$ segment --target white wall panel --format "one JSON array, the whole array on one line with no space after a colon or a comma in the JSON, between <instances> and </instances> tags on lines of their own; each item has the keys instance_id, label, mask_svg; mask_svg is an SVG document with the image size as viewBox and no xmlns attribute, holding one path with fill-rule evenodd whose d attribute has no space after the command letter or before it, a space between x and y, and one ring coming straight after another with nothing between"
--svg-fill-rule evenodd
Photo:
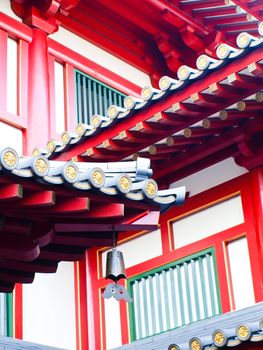
<instances>
[{"instance_id":1,"label":"white wall panel","mask_svg":"<svg viewBox=\"0 0 263 350\"><path fill-rule=\"evenodd\" d=\"M54 274L36 274L33 284L23 285L23 339L28 341L71 350L75 350L76 346L75 311L74 282L74 263L64 262L59 264L58 271Z\"/></svg>"},{"instance_id":2,"label":"white wall panel","mask_svg":"<svg viewBox=\"0 0 263 350\"><path fill-rule=\"evenodd\" d=\"M63 28L60 27L57 32L49 36L51 38L75 51L85 57L108 69L117 74L129 80L135 84L141 86L150 85L150 80L148 75L130 65L96 46Z\"/></svg>"},{"instance_id":3,"label":"white wall panel","mask_svg":"<svg viewBox=\"0 0 263 350\"><path fill-rule=\"evenodd\" d=\"M6 147L11 147L15 149L20 155L23 153L23 137L22 132L21 130L11 126L2 122L0 122L0 149L2 149Z\"/></svg>"},{"instance_id":4,"label":"white wall panel","mask_svg":"<svg viewBox=\"0 0 263 350\"><path fill-rule=\"evenodd\" d=\"M196 173L185 178L170 185L170 188L173 188L182 186L186 186L186 190L190 192L190 197L197 194L237 177L244 174L248 172L246 169L237 165L232 157L225 160Z\"/></svg>"},{"instance_id":5,"label":"white wall panel","mask_svg":"<svg viewBox=\"0 0 263 350\"><path fill-rule=\"evenodd\" d=\"M104 299L105 316L106 336L106 349L110 349L118 347L122 345L121 334L120 308L120 304L119 303L116 299L112 298L108 299Z\"/></svg>"},{"instance_id":6,"label":"white wall panel","mask_svg":"<svg viewBox=\"0 0 263 350\"><path fill-rule=\"evenodd\" d=\"M55 74L55 107L56 131L58 134L62 134L65 130L65 109L64 102L65 104L64 91L64 67L61 63L55 62L54 70Z\"/></svg>"},{"instance_id":7,"label":"white wall panel","mask_svg":"<svg viewBox=\"0 0 263 350\"><path fill-rule=\"evenodd\" d=\"M18 74L17 66L18 64L18 45L16 40L9 38L8 37L7 46L7 111L14 114L17 114L17 98L18 80L17 82Z\"/></svg>"},{"instance_id":8,"label":"white wall panel","mask_svg":"<svg viewBox=\"0 0 263 350\"><path fill-rule=\"evenodd\" d=\"M252 278L251 273L251 268L248 249L247 241L246 237L244 237L231 242L228 245L228 250L230 267L232 284L233 291L235 304L235 309L241 309L253 305L255 302L253 286Z\"/></svg>"},{"instance_id":9,"label":"white wall panel","mask_svg":"<svg viewBox=\"0 0 263 350\"><path fill-rule=\"evenodd\" d=\"M11 8L11 1L9 0L1 0L0 5L0 11L13 18L19 21L20 22L22 22L22 19L14 14L14 13Z\"/></svg>"},{"instance_id":10,"label":"white wall panel","mask_svg":"<svg viewBox=\"0 0 263 350\"><path fill-rule=\"evenodd\" d=\"M148 233L124 243L117 246L117 249L123 252L125 265L126 268L130 267L153 258L162 254L161 235L160 230L156 230ZM107 251L102 253L103 275L105 275L106 259ZM148 246L151 249L147 249Z\"/></svg>"},{"instance_id":11,"label":"white wall panel","mask_svg":"<svg viewBox=\"0 0 263 350\"><path fill-rule=\"evenodd\" d=\"M242 206L240 195L232 198L202 210L198 212L176 221L172 224L173 230L174 244L175 248L178 248L210 236L211 235L235 226L244 222Z\"/></svg>"}]
</instances>

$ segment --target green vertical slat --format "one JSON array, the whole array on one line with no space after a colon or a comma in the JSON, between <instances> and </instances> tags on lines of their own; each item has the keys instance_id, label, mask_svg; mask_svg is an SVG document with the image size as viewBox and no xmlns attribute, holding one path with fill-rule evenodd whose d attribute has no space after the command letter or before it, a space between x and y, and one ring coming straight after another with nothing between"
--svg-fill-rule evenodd
<instances>
[{"instance_id":1,"label":"green vertical slat","mask_svg":"<svg viewBox=\"0 0 263 350\"><path fill-rule=\"evenodd\" d=\"M98 114L98 108L97 93L97 84L94 80L92 83L93 99L93 110L94 114Z\"/></svg>"},{"instance_id":2,"label":"green vertical slat","mask_svg":"<svg viewBox=\"0 0 263 350\"><path fill-rule=\"evenodd\" d=\"M183 264L185 277L186 289L187 302L188 308L189 321L190 323L193 322L193 317L192 304L190 290L190 278L188 268L188 264L187 262L183 262L185 263Z\"/></svg>"},{"instance_id":3,"label":"green vertical slat","mask_svg":"<svg viewBox=\"0 0 263 350\"><path fill-rule=\"evenodd\" d=\"M183 299L182 282L181 273L181 269L179 265L176 266L176 267L178 283L178 295L180 304L180 308L181 314L182 325L185 325L185 313Z\"/></svg>"},{"instance_id":4,"label":"green vertical slat","mask_svg":"<svg viewBox=\"0 0 263 350\"><path fill-rule=\"evenodd\" d=\"M118 105L117 93L115 92L113 92L113 103L114 105Z\"/></svg>"},{"instance_id":5,"label":"green vertical slat","mask_svg":"<svg viewBox=\"0 0 263 350\"><path fill-rule=\"evenodd\" d=\"M148 280L149 282L149 290L150 298L151 312L152 330L152 334L155 334L156 332L156 321L155 308L155 304L153 291L153 287L152 276L149 276Z\"/></svg>"},{"instance_id":6,"label":"green vertical slat","mask_svg":"<svg viewBox=\"0 0 263 350\"><path fill-rule=\"evenodd\" d=\"M101 84L98 84L98 108L99 112L97 112L101 115L103 115L103 107L102 98L103 100L102 92L102 88Z\"/></svg>"},{"instance_id":7,"label":"green vertical slat","mask_svg":"<svg viewBox=\"0 0 263 350\"><path fill-rule=\"evenodd\" d=\"M113 104L112 95L112 91L110 90L108 90L108 101L109 105L106 107L108 107Z\"/></svg>"},{"instance_id":8,"label":"green vertical slat","mask_svg":"<svg viewBox=\"0 0 263 350\"><path fill-rule=\"evenodd\" d=\"M167 329L169 329L171 328L170 323L170 318L169 301L168 289L167 282L167 273L166 271L162 271L163 283L164 297L165 305L165 309L166 321Z\"/></svg>"},{"instance_id":9,"label":"green vertical slat","mask_svg":"<svg viewBox=\"0 0 263 350\"><path fill-rule=\"evenodd\" d=\"M124 105L124 97L119 94L118 97L118 106L123 107Z\"/></svg>"},{"instance_id":10,"label":"green vertical slat","mask_svg":"<svg viewBox=\"0 0 263 350\"><path fill-rule=\"evenodd\" d=\"M141 313L140 301L139 288L139 283L137 280L134 285L134 295L136 296L135 299L137 312L136 323L137 324L136 331L137 329L136 335L136 339L140 339L142 336L142 332Z\"/></svg>"},{"instance_id":11,"label":"green vertical slat","mask_svg":"<svg viewBox=\"0 0 263 350\"><path fill-rule=\"evenodd\" d=\"M210 255L211 254L206 254L207 267L208 273L209 286L211 302L212 311L212 315L214 315L216 314L215 297L215 291L214 287L212 273L213 275L213 268L211 264Z\"/></svg>"},{"instance_id":12,"label":"green vertical slat","mask_svg":"<svg viewBox=\"0 0 263 350\"><path fill-rule=\"evenodd\" d=\"M82 122L82 107L81 90L81 77L78 73L77 78L77 108L78 122Z\"/></svg>"},{"instance_id":13,"label":"green vertical slat","mask_svg":"<svg viewBox=\"0 0 263 350\"><path fill-rule=\"evenodd\" d=\"M6 305L7 323L7 335L8 337L12 337L13 335L13 297L12 293L7 293L6 296Z\"/></svg>"},{"instance_id":14,"label":"green vertical slat","mask_svg":"<svg viewBox=\"0 0 263 350\"><path fill-rule=\"evenodd\" d=\"M207 294L204 281L205 281L203 261L203 257L198 257L199 266L200 274L200 279L202 283L201 282L202 294L203 305L204 311L204 315L206 319L209 315L208 315L207 298Z\"/></svg>"},{"instance_id":15,"label":"green vertical slat","mask_svg":"<svg viewBox=\"0 0 263 350\"><path fill-rule=\"evenodd\" d=\"M106 87L103 87L103 115L105 115L106 117L107 113L107 109L109 105L108 102L107 94L107 90Z\"/></svg>"},{"instance_id":16,"label":"green vertical slat","mask_svg":"<svg viewBox=\"0 0 263 350\"><path fill-rule=\"evenodd\" d=\"M87 87L88 101L88 112L89 110L88 115L89 123L90 125L91 118L94 113L93 114L92 99L92 92L91 79L87 78L87 83L88 89Z\"/></svg>"},{"instance_id":17,"label":"green vertical slat","mask_svg":"<svg viewBox=\"0 0 263 350\"><path fill-rule=\"evenodd\" d=\"M193 283L193 289L194 293L195 305L197 320L199 320L201 319L201 315L199 301L199 296L197 280L196 267L195 261L197 260L192 259L191 262L192 269Z\"/></svg>"},{"instance_id":18,"label":"green vertical slat","mask_svg":"<svg viewBox=\"0 0 263 350\"><path fill-rule=\"evenodd\" d=\"M146 287L146 283L144 277L141 281L142 295L143 300L144 316L145 332L145 336L149 336L149 327L148 310L147 298Z\"/></svg>"},{"instance_id":19,"label":"green vertical slat","mask_svg":"<svg viewBox=\"0 0 263 350\"><path fill-rule=\"evenodd\" d=\"M170 279L171 285L171 291L172 305L174 318L175 326L176 328L178 325L177 311L176 304L176 300L175 287L174 274L174 270L173 268L169 268Z\"/></svg>"},{"instance_id":20,"label":"green vertical slat","mask_svg":"<svg viewBox=\"0 0 263 350\"><path fill-rule=\"evenodd\" d=\"M84 124L88 124L88 118L87 101L87 95L86 78L84 77L82 77L82 91L83 107L83 112L82 121Z\"/></svg>"},{"instance_id":21,"label":"green vertical slat","mask_svg":"<svg viewBox=\"0 0 263 350\"><path fill-rule=\"evenodd\" d=\"M137 340L136 339L136 319L134 303L133 302L128 304L130 320L130 333L131 341ZM127 284L128 291L132 299L135 300L134 297L134 283L131 283L129 280Z\"/></svg>"},{"instance_id":22,"label":"green vertical slat","mask_svg":"<svg viewBox=\"0 0 263 350\"><path fill-rule=\"evenodd\" d=\"M159 317L159 321L160 331L162 332L164 329L163 324L162 307L161 298L160 281L160 276L157 272L155 275L156 279L157 298L158 311Z\"/></svg>"}]
</instances>

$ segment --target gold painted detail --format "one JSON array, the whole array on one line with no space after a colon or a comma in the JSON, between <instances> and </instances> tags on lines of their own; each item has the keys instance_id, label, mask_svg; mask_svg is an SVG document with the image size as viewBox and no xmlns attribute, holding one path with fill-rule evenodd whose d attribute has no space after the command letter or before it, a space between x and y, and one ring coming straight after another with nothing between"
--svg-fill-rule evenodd
<instances>
[{"instance_id":1,"label":"gold painted detail","mask_svg":"<svg viewBox=\"0 0 263 350\"><path fill-rule=\"evenodd\" d=\"M217 331L214 335L214 341L216 345L223 345L225 342L225 336L223 332L219 331Z\"/></svg>"},{"instance_id":2,"label":"gold painted detail","mask_svg":"<svg viewBox=\"0 0 263 350\"><path fill-rule=\"evenodd\" d=\"M245 325L240 325L237 329L237 334L240 339L247 339L249 337L250 333L249 327Z\"/></svg>"},{"instance_id":3,"label":"gold painted detail","mask_svg":"<svg viewBox=\"0 0 263 350\"><path fill-rule=\"evenodd\" d=\"M51 141L48 141L47 145L47 149L51 152L52 151L55 149L55 144L53 140L49 140Z\"/></svg>"},{"instance_id":4,"label":"gold painted detail","mask_svg":"<svg viewBox=\"0 0 263 350\"><path fill-rule=\"evenodd\" d=\"M150 99L152 95L152 91L151 87L147 86L143 88L141 94L141 95L145 100Z\"/></svg>"},{"instance_id":5,"label":"gold painted detail","mask_svg":"<svg viewBox=\"0 0 263 350\"><path fill-rule=\"evenodd\" d=\"M48 165L47 161L42 158L38 158L35 162L35 168L39 174L43 174L47 171Z\"/></svg>"},{"instance_id":6,"label":"gold painted detail","mask_svg":"<svg viewBox=\"0 0 263 350\"><path fill-rule=\"evenodd\" d=\"M36 157L36 155L37 157L40 153L38 148L35 148L32 153L32 155Z\"/></svg>"},{"instance_id":7,"label":"gold painted detail","mask_svg":"<svg viewBox=\"0 0 263 350\"><path fill-rule=\"evenodd\" d=\"M130 178L126 175L122 175L119 179L119 186L122 191L127 192L130 190L131 183Z\"/></svg>"},{"instance_id":8,"label":"gold painted detail","mask_svg":"<svg viewBox=\"0 0 263 350\"><path fill-rule=\"evenodd\" d=\"M156 146L152 145L149 147L149 152L151 155L155 155L157 153L157 149Z\"/></svg>"},{"instance_id":9,"label":"gold painted detail","mask_svg":"<svg viewBox=\"0 0 263 350\"><path fill-rule=\"evenodd\" d=\"M229 49L227 45L226 44L222 44L220 45L219 45L216 51L217 56L221 59L222 59L226 58L229 52Z\"/></svg>"},{"instance_id":10,"label":"gold painted detail","mask_svg":"<svg viewBox=\"0 0 263 350\"><path fill-rule=\"evenodd\" d=\"M3 159L3 163L7 165L8 167L12 167L16 164L17 160L17 156L13 151L9 150L6 152L4 152Z\"/></svg>"},{"instance_id":11,"label":"gold painted detail","mask_svg":"<svg viewBox=\"0 0 263 350\"><path fill-rule=\"evenodd\" d=\"M125 108L129 109L133 108L134 104L135 104L134 100L131 96L127 96L124 101L124 104Z\"/></svg>"},{"instance_id":12,"label":"gold painted detail","mask_svg":"<svg viewBox=\"0 0 263 350\"><path fill-rule=\"evenodd\" d=\"M185 66L181 66L178 70L177 74L179 79L182 80L184 80L188 78L189 74L189 68L188 68Z\"/></svg>"},{"instance_id":13,"label":"gold painted detail","mask_svg":"<svg viewBox=\"0 0 263 350\"><path fill-rule=\"evenodd\" d=\"M68 143L70 138L68 133L66 132L64 132L61 137L61 138L63 142L64 143Z\"/></svg>"},{"instance_id":14,"label":"gold painted detail","mask_svg":"<svg viewBox=\"0 0 263 350\"><path fill-rule=\"evenodd\" d=\"M76 168L72 165L68 165L67 167L66 165L65 172L66 178L70 180L75 180L77 177L78 173Z\"/></svg>"},{"instance_id":15,"label":"gold painted detail","mask_svg":"<svg viewBox=\"0 0 263 350\"><path fill-rule=\"evenodd\" d=\"M263 21L259 23L258 31L261 36L263 36Z\"/></svg>"},{"instance_id":16,"label":"gold painted detail","mask_svg":"<svg viewBox=\"0 0 263 350\"><path fill-rule=\"evenodd\" d=\"M168 350L180 350L179 346L175 344L171 344L170 346L169 344Z\"/></svg>"},{"instance_id":17,"label":"gold painted detail","mask_svg":"<svg viewBox=\"0 0 263 350\"><path fill-rule=\"evenodd\" d=\"M206 55L202 55L198 57L197 62L197 68L202 70L207 68L209 61L208 62L208 57L204 56Z\"/></svg>"},{"instance_id":18,"label":"gold painted detail","mask_svg":"<svg viewBox=\"0 0 263 350\"><path fill-rule=\"evenodd\" d=\"M91 122L94 127L98 127L101 121L101 119L98 115L94 115L92 118L92 121Z\"/></svg>"},{"instance_id":19,"label":"gold painted detail","mask_svg":"<svg viewBox=\"0 0 263 350\"><path fill-rule=\"evenodd\" d=\"M237 109L240 111L244 111L246 108L246 103L243 101L239 101L237 104Z\"/></svg>"},{"instance_id":20,"label":"gold painted detail","mask_svg":"<svg viewBox=\"0 0 263 350\"><path fill-rule=\"evenodd\" d=\"M146 195L150 197L154 197L157 193L158 189L156 182L153 180L149 180L146 185L145 189Z\"/></svg>"},{"instance_id":21,"label":"gold painted detail","mask_svg":"<svg viewBox=\"0 0 263 350\"><path fill-rule=\"evenodd\" d=\"M237 44L240 48L244 48L248 46L250 42L250 38L248 34L246 33L241 33L237 38Z\"/></svg>"},{"instance_id":22,"label":"gold painted detail","mask_svg":"<svg viewBox=\"0 0 263 350\"><path fill-rule=\"evenodd\" d=\"M170 84L170 79L166 76L165 76L161 78L159 82L159 87L163 90L165 90L169 88Z\"/></svg>"},{"instance_id":23,"label":"gold painted detail","mask_svg":"<svg viewBox=\"0 0 263 350\"><path fill-rule=\"evenodd\" d=\"M115 118L117 116L118 112L118 110L116 106L110 106L108 109L107 113L110 118Z\"/></svg>"},{"instance_id":24,"label":"gold painted detail","mask_svg":"<svg viewBox=\"0 0 263 350\"><path fill-rule=\"evenodd\" d=\"M195 340L190 341L190 349L193 350L201 350L202 348L202 346L199 340L197 339L193 339Z\"/></svg>"},{"instance_id":25,"label":"gold painted detail","mask_svg":"<svg viewBox=\"0 0 263 350\"><path fill-rule=\"evenodd\" d=\"M94 183L98 186L102 185L104 181L104 177L102 171L98 169L92 172L92 179Z\"/></svg>"},{"instance_id":26,"label":"gold painted detail","mask_svg":"<svg viewBox=\"0 0 263 350\"><path fill-rule=\"evenodd\" d=\"M82 124L78 124L76 127L76 133L80 136L84 134L85 130L83 125Z\"/></svg>"}]
</instances>

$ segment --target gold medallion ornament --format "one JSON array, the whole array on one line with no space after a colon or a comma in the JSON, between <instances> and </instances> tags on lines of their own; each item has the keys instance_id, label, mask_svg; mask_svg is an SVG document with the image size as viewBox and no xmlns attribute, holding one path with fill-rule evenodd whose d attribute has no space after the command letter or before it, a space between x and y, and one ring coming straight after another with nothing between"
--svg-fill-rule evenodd
<instances>
[{"instance_id":1,"label":"gold medallion ornament","mask_svg":"<svg viewBox=\"0 0 263 350\"><path fill-rule=\"evenodd\" d=\"M113 105L109 107L107 111L107 115L111 118L115 118L118 114L118 110L116 106Z\"/></svg>"},{"instance_id":2,"label":"gold medallion ornament","mask_svg":"<svg viewBox=\"0 0 263 350\"><path fill-rule=\"evenodd\" d=\"M68 165L67 164L64 170L64 173L66 180L70 182L74 182L77 179L78 175L78 171L76 167L72 164Z\"/></svg>"},{"instance_id":3,"label":"gold medallion ornament","mask_svg":"<svg viewBox=\"0 0 263 350\"><path fill-rule=\"evenodd\" d=\"M180 80L186 80L189 76L190 72L188 67L184 65L180 67L177 72L177 75Z\"/></svg>"},{"instance_id":4,"label":"gold medallion ornament","mask_svg":"<svg viewBox=\"0 0 263 350\"><path fill-rule=\"evenodd\" d=\"M92 117L92 121L91 122L93 127L98 127L100 125L101 121L101 120L100 116L96 115L95 115Z\"/></svg>"},{"instance_id":5,"label":"gold medallion ornament","mask_svg":"<svg viewBox=\"0 0 263 350\"><path fill-rule=\"evenodd\" d=\"M37 156L41 153L40 152L38 148L35 148L32 153L32 155L36 157Z\"/></svg>"},{"instance_id":6,"label":"gold medallion ornament","mask_svg":"<svg viewBox=\"0 0 263 350\"><path fill-rule=\"evenodd\" d=\"M260 22L258 27L258 31L261 36L263 36L263 22Z\"/></svg>"},{"instance_id":7,"label":"gold medallion ornament","mask_svg":"<svg viewBox=\"0 0 263 350\"><path fill-rule=\"evenodd\" d=\"M225 345L226 344L226 340L227 340L223 331L219 330L216 330L213 334L212 336L214 344L219 347L221 347Z\"/></svg>"},{"instance_id":8,"label":"gold medallion ornament","mask_svg":"<svg viewBox=\"0 0 263 350\"><path fill-rule=\"evenodd\" d=\"M77 135L81 136L85 133L85 129L83 125L83 123L82 125L81 123L76 126L76 131Z\"/></svg>"},{"instance_id":9,"label":"gold medallion ornament","mask_svg":"<svg viewBox=\"0 0 263 350\"><path fill-rule=\"evenodd\" d=\"M40 176L45 176L47 173L49 169L49 164L47 159L41 156L37 156L34 161L33 164L33 169L36 174Z\"/></svg>"},{"instance_id":10,"label":"gold medallion ornament","mask_svg":"<svg viewBox=\"0 0 263 350\"><path fill-rule=\"evenodd\" d=\"M16 153L14 151L10 150L9 150L5 152L4 153L2 158L3 160L3 165L5 165L9 168L13 168L17 162L18 158Z\"/></svg>"},{"instance_id":11,"label":"gold medallion ornament","mask_svg":"<svg viewBox=\"0 0 263 350\"><path fill-rule=\"evenodd\" d=\"M161 90L167 90L169 88L170 84L170 79L166 76L165 76L161 78L159 82L159 86Z\"/></svg>"},{"instance_id":12,"label":"gold medallion ornament","mask_svg":"<svg viewBox=\"0 0 263 350\"><path fill-rule=\"evenodd\" d=\"M126 109L132 109L134 107L135 103L134 99L130 96L127 96L124 100L124 105Z\"/></svg>"},{"instance_id":13,"label":"gold medallion ornament","mask_svg":"<svg viewBox=\"0 0 263 350\"><path fill-rule=\"evenodd\" d=\"M130 191L131 187L131 180L129 176L127 175L121 175L118 180L118 187L121 192L126 193Z\"/></svg>"},{"instance_id":14,"label":"gold medallion ornament","mask_svg":"<svg viewBox=\"0 0 263 350\"><path fill-rule=\"evenodd\" d=\"M201 70L203 70L207 68L209 64L209 60L207 56L206 55L202 55L200 56L199 56L196 62L197 68Z\"/></svg>"},{"instance_id":15,"label":"gold medallion ornament","mask_svg":"<svg viewBox=\"0 0 263 350\"><path fill-rule=\"evenodd\" d=\"M152 199L156 196L158 191L158 186L154 179L150 179L148 180L147 180L145 185L144 188L144 193L148 198Z\"/></svg>"},{"instance_id":16,"label":"gold medallion ornament","mask_svg":"<svg viewBox=\"0 0 263 350\"><path fill-rule=\"evenodd\" d=\"M97 168L93 170L91 176L91 180L93 185L97 187L99 187L103 186L103 185L105 181L105 176L102 170L98 168Z\"/></svg>"},{"instance_id":17,"label":"gold medallion ornament","mask_svg":"<svg viewBox=\"0 0 263 350\"><path fill-rule=\"evenodd\" d=\"M189 342L189 344L190 350L202 350L202 345L199 339L197 338L192 338Z\"/></svg>"},{"instance_id":18,"label":"gold medallion ornament","mask_svg":"<svg viewBox=\"0 0 263 350\"><path fill-rule=\"evenodd\" d=\"M218 58L223 59L227 58L230 52L231 52L230 47L226 44L222 44L217 47L216 53L218 57Z\"/></svg>"},{"instance_id":19,"label":"gold medallion ornament","mask_svg":"<svg viewBox=\"0 0 263 350\"><path fill-rule=\"evenodd\" d=\"M236 40L237 46L241 48L245 48L249 45L251 40L251 36L247 33L240 33L237 38Z\"/></svg>"},{"instance_id":20,"label":"gold medallion ornament","mask_svg":"<svg viewBox=\"0 0 263 350\"><path fill-rule=\"evenodd\" d=\"M170 344L168 348L168 350L180 350L180 347L178 345L174 344Z\"/></svg>"},{"instance_id":21,"label":"gold medallion ornament","mask_svg":"<svg viewBox=\"0 0 263 350\"><path fill-rule=\"evenodd\" d=\"M151 98L152 94L152 88L149 86L147 86L143 88L141 92L141 95L144 100L147 100Z\"/></svg>"},{"instance_id":22,"label":"gold medallion ornament","mask_svg":"<svg viewBox=\"0 0 263 350\"><path fill-rule=\"evenodd\" d=\"M49 140L51 141L48 141L47 146L48 151L52 152L55 148L55 144L53 140Z\"/></svg>"},{"instance_id":23,"label":"gold medallion ornament","mask_svg":"<svg viewBox=\"0 0 263 350\"><path fill-rule=\"evenodd\" d=\"M241 341L245 341L249 339L251 335L251 332L248 326L244 324L240 324L242 325L237 326L236 331L237 336Z\"/></svg>"},{"instance_id":24,"label":"gold medallion ornament","mask_svg":"<svg viewBox=\"0 0 263 350\"><path fill-rule=\"evenodd\" d=\"M64 132L61 137L64 144L68 143L70 139L69 134L66 132Z\"/></svg>"}]
</instances>

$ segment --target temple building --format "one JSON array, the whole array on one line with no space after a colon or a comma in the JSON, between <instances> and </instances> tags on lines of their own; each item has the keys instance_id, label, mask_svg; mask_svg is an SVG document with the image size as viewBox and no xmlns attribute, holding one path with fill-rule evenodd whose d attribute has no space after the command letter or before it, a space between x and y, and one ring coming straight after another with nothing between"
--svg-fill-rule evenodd
<instances>
[{"instance_id":1,"label":"temple building","mask_svg":"<svg viewBox=\"0 0 263 350\"><path fill-rule=\"evenodd\" d=\"M0 105L0 349L50 350L54 349L79 350L210 350L234 348L241 350L259 350L263 348L263 19L262 0L10 0L0 0L0 72L1 82ZM117 278L113 271L116 266L121 269Z\"/></svg>"}]
</instances>

